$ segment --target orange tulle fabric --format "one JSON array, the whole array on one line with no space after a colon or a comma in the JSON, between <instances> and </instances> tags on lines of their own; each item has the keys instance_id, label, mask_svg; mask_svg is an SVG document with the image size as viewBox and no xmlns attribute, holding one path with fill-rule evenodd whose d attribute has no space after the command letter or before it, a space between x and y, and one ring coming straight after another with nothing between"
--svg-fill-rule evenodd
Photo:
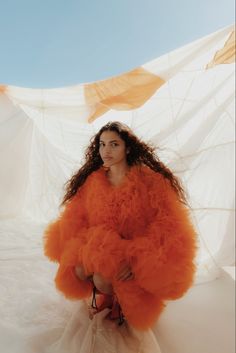
<instances>
[{"instance_id":1,"label":"orange tulle fabric","mask_svg":"<svg viewBox=\"0 0 236 353\"><path fill-rule=\"evenodd\" d=\"M103 167L90 174L86 181L73 198L67 204L57 220L47 226L44 236L44 245L45 253L51 260L60 263L55 280L57 288L69 299L81 299L89 297L92 293L92 285L90 281L81 281L75 276L74 267L83 264L87 275L97 272L101 274L112 283L114 290L127 321L137 329L144 330L153 326L166 304L166 300L173 300L182 297L192 285L196 268L195 261L197 246L197 236L191 221L189 210L179 201L175 192L169 183L160 173L156 173L146 166L132 166L122 183L118 186L111 185ZM131 280L125 281L116 280L116 275L123 261L129 262L135 277Z\"/></svg>"}]
</instances>

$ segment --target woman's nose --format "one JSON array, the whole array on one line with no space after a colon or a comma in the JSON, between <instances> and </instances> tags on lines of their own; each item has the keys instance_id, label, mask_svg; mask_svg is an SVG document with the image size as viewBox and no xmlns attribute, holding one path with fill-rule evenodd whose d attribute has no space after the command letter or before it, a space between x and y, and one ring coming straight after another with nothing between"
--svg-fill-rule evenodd
<instances>
[{"instance_id":1,"label":"woman's nose","mask_svg":"<svg viewBox=\"0 0 236 353\"><path fill-rule=\"evenodd\" d=\"M104 146L103 151L104 154L109 154L111 150L111 147L109 146Z\"/></svg>"}]
</instances>

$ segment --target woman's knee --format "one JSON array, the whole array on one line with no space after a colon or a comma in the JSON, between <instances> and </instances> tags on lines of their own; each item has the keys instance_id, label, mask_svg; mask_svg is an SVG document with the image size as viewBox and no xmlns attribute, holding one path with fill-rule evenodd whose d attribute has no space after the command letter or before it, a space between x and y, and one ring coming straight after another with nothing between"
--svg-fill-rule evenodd
<instances>
[{"instance_id":1,"label":"woman's knee","mask_svg":"<svg viewBox=\"0 0 236 353\"><path fill-rule=\"evenodd\" d=\"M107 294L111 294L113 293L113 289L112 284L103 278L103 276L97 273L96 272L93 276L93 282L96 288L101 292Z\"/></svg>"},{"instance_id":2,"label":"woman's knee","mask_svg":"<svg viewBox=\"0 0 236 353\"><path fill-rule=\"evenodd\" d=\"M87 278L87 277L84 270L83 266L76 266L75 269L75 273L77 277L81 280L86 280Z\"/></svg>"}]
</instances>

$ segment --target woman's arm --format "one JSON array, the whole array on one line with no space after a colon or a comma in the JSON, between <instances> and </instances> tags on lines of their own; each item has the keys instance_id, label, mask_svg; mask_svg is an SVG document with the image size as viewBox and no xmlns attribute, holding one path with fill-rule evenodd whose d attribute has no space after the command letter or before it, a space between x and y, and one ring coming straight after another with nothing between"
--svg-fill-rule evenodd
<instances>
[{"instance_id":1,"label":"woman's arm","mask_svg":"<svg viewBox=\"0 0 236 353\"><path fill-rule=\"evenodd\" d=\"M76 266L82 265L79 256L79 252L86 243L87 222L86 210L84 206L84 196L82 191L80 188L78 193L66 204L64 209L57 220L49 224L44 234L44 253L50 259L59 263L59 267L56 275L55 282L57 289L63 292L66 297L70 299L80 299L88 297L91 293L92 287L91 282L83 280L77 277L75 270Z\"/></svg>"},{"instance_id":2,"label":"woman's arm","mask_svg":"<svg viewBox=\"0 0 236 353\"><path fill-rule=\"evenodd\" d=\"M85 242L85 237L83 231L87 225L86 213L83 204L83 200L82 193L78 192L65 206L58 219L50 223L45 230L43 239L44 241L44 253L49 259L53 261L60 262L62 254L66 247L67 242L72 239L77 238L77 242L81 243L81 244Z\"/></svg>"}]
</instances>

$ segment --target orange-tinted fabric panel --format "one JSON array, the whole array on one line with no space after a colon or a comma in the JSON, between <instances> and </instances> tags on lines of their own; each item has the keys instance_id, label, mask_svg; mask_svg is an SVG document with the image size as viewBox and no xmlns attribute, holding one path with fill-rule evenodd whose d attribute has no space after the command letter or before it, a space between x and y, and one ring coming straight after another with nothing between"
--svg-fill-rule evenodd
<instances>
[{"instance_id":1,"label":"orange-tinted fabric panel","mask_svg":"<svg viewBox=\"0 0 236 353\"><path fill-rule=\"evenodd\" d=\"M156 91L160 87L166 82L163 79L155 75L140 67L125 74L105 80L90 84L84 84L85 94L85 98L88 105L95 108L90 115L88 120L90 123L110 109L121 110L128 110L135 109L143 105Z\"/></svg>"},{"instance_id":2,"label":"orange-tinted fabric panel","mask_svg":"<svg viewBox=\"0 0 236 353\"><path fill-rule=\"evenodd\" d=\"M0 85L0 94L1 94L5 93L6 89L6 86L2 85Z\"/></svg>"},{"instance_id":3,"label":"orange-tinted fabric panel","mask_svg":"<svg viewBox=\"0 0 236 353\"><path fill-rule=\"evenodd\" d=\"M213 59L206 67L206 69L208 69L220 64L229 64L235 62L235 31L233 31L225 43L224 47L218 51L216 53Z\"/></svg>"}]
</instances>

